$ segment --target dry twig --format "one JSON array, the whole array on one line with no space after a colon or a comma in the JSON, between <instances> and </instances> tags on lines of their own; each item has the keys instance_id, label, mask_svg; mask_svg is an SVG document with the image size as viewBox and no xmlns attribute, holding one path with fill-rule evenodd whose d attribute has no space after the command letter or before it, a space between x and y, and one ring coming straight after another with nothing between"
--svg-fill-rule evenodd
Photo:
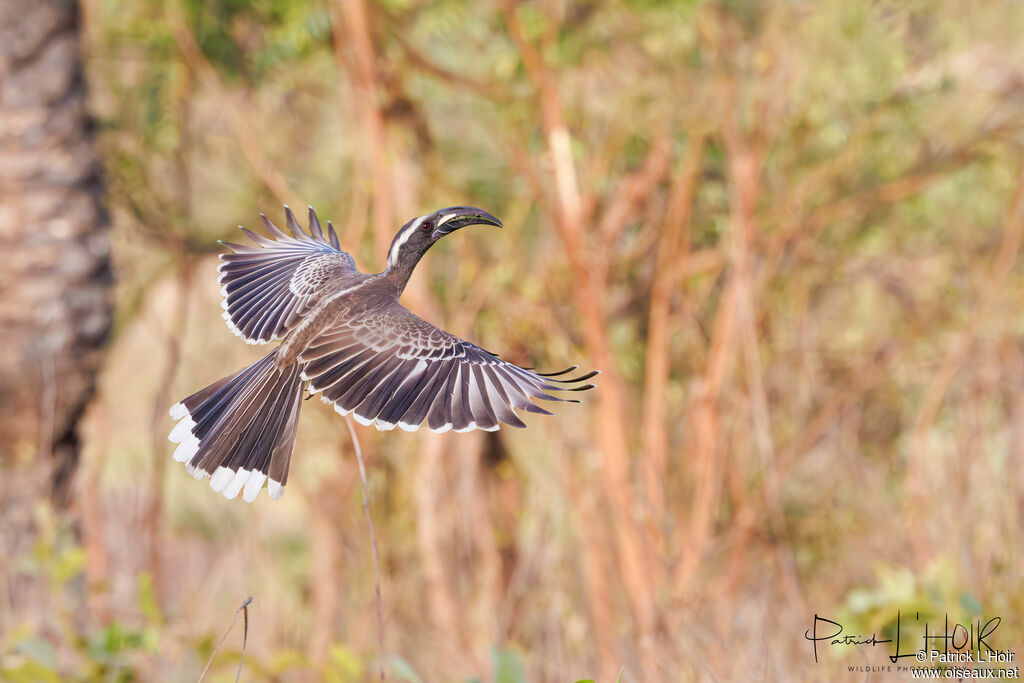
<instances>
[{"instance_id":1,"label":"dry twig","mask_svg":"<svg viewBox=\"0 0 1024 683\"><path fill-rule=\"evenodd\" d=\"M228 628L213 649L207 663L198 680L197 683L202 683L208 671L217 652L236 622L239 611L243 613L243 643L235 679L236 683L239 681L244 661L244 656L247 642L248 622L248 606L253 600L252 596L249 596L236 611L232 621Z\"/></svg>"},{"instance_id":2,"label":"dry twig","mask_svg":"<svg viewBox=\"0 0 1024 683\"><path fill-rule=\"evenodd\" d=\"M378 547L369 506L369 489L360 444L351 420L348 416L344 416L346 421L356 454L363 491L363 509L366 519L372 547L372 553L375 575L376 611L378 630L378 637L380 672L380 680L385 681L384 660L384 629L382 605L381 578L379 560Z\"/></svg>"}]
</instances>

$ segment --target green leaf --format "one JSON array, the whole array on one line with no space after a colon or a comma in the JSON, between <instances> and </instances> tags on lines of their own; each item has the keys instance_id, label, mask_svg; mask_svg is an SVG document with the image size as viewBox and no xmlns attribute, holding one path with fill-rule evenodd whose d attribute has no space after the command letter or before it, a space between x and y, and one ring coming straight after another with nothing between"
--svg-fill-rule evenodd
<instances>
[{"instance_id":1,"label":"green leaf","mask_svg":"<svg viewBox=\"0 0 1024 683\"><path fill-rule=\"evenodd\" d=\"M74 546L61 553L53 566L53 577L56 582L63 585L81 573L84 567L85 559L85 552L83 548Z\"/></svg>"},{"instance_id":2,"label":"green leaf","mask_svg":"<svg viewBox=\"0 0 1024 683\"><path fill-rule=\"evenodd\" d=\"M137 599L141 610L146 617L149 623L155 625L161 625L165 622L156 598L155 592L155 588L152 575L148 572L141 572L138 578L137 587Z\"/></svg>"},{"instance_id":3,"label":"green leaf","mask_svg":"<svg viewBox=\"0 0 1024 683\"><path fill-rule=\"evenodd\" d=\"M351 650L339 644L333 644L331 648L327 667L324 672L324 680L337 682L358 680L363 675L363 666L357 654Z\"/></svg>"},{"instance_id":4,"label":"green leaf","mask_svg":"<svg viewBox=\"0 0 1024 683\"><path fill-rule=\"evenodd\" d=\"M291 649L282 649L271 658L268 665L268 670L273 674L282 674L291 669L309 666L309 662L307 657L304 653Z\"/></svg>"},{"instance_id":5,"label":"green leaf","mask_svg":"<svg viewBox=\"0 0 1024 683\"><path fill-rule=\"evenodd\" d=\"M28 656L40 664L52 670L58 669L58 658L56 650L50 642L41 638L33 638L20 642L17 647L18 651Z\"/></svg>"},{"instance_id":6,"label":"green leaf","mask_svg":"<svg viewBox=\"0 0 1024 683\"><path fill-rule=\"evenodd\" d=\"M978 600L968 593L962 593L959 598L960 603L964 610L968 612L971 615L980 615L983 611L983 607L978 601Z\"/></svg>"},{"instance_id":7,"label":"green leaf","mask_svg":"<svg viewBox=\"0 0 1024 683\"><path fill-rule=\"evenodd\" d=\"M496 683L525 683L526 677L524 668L517 654L511 650L506 649L502 650L495 649L493 656L495 679Z\"/></svg>"},{"instance_id":8,"label":"green leaf","mask_svg":"<svg viewBox=\"0 0 1024 683\"><path fill-rule=\"evenodd\" d=\"M412 667L409 662L399 655L391 655L390 662L392 670L397 680L406 680L412 683L423 683L423 680Z\"/></svg>"},{"instance_id":9,"label":"green leaf","mask_svg":"<svg viewBox=\"0 0 1024 683\"><path fill-rule=\"evenodd\" d=\"M6 668L0 668L0 680L12 683L60 683L61 679L58 674L36 661L28 660L15 666Z\"/></svg>"}]
</instances>

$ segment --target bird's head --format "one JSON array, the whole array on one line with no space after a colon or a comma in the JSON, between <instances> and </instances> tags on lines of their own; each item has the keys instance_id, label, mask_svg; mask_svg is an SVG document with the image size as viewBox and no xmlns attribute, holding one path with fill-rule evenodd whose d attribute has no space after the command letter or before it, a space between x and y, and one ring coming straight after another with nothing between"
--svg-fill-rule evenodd
<instances>
[{"instance_id":1,"label":"bird's head","mask_svg":"<svg viewBox=\"0 0 1024 683\"><path fill-rule=\"evenodd\" d=\"M394 268L400 264L415 265L416 261L437 241L458 229L472 225L486 225L502 227L501 222L488 212L472 207L448 207L427 215L418 217L405 224L397 233L388 252L388 268Z\"/></svg>"}]
</instances>

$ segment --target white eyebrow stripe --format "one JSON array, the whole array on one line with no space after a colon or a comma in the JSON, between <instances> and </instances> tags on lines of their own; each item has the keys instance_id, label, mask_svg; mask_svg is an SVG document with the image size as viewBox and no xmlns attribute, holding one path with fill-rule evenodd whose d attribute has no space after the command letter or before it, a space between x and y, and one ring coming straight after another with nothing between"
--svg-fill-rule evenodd
<instances>
[{"instance_id":1,"label":"white eyebrow stripe","mask_svg":"<svg viewBox=\"0 0 1024 683\"><path fill-rule=\"evenodd\" d=\"M388 255L387 262L389 268L394 266L397 260L399 250L415 232L428 216L424 215L414 220L405 231L400 234L389 251Z\"/></svg>"}]
</instances>

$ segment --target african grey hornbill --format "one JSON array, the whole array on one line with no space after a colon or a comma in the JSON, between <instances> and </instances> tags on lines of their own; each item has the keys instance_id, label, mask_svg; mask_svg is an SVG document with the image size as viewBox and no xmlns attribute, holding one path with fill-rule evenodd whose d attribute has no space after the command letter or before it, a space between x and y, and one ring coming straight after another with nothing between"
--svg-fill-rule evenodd
<instances>
[{"instance_id":1,"label":"african grey hornbill","mask_svg":"<svg viewBox=\"0 0 1024 683\"><path fill-rule=\"evenodd\" d=\"M242 492L245 501L254 501L267 479L270 498L280 498L286 485L304 384L342 415L352 414L361 424L415 431L425 420L432 431L497 430L502 423L525 428L514 409L551 415L530 399L563 400L546 392L585 390L594 385L581 383L598 372L566 380L557 379L576 367L546 375L510 363L415 316L398 302L418 260L437 240L468 225L502 225L486 211L469 207L450 207L409 221L397 232L388 252L386 270L376 274L360 273L350 255L342 251L330 221L326 238L313 208L309 208L309 235L301 228L290 208L285 207L289 236L261 215L272 240L240 228L257 246L222 243L235 253L221 254L218 268L224 318L232 331L252 345L283 339L276 349L256 363L201 390L172 407L169 414L179 421L168 437L179 444L173 455L197 478L211 477L211 487L230 499Z\"/></svg>"}]
</instances>

